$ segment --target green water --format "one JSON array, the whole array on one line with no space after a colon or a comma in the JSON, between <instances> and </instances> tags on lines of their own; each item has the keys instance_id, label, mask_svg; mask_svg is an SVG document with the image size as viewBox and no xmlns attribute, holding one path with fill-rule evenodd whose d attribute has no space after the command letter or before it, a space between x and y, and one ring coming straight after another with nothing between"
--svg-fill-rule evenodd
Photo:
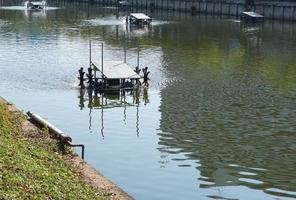
<instances>
[{"instance_id":1,"label":"green water","mask_svg":"<svg viewBox=\"0 0 296 200\"><path fill-rule=\"evenodd\" d=\"M43 116L73 137L74 142L86 144L86 160L114 182L137 199L296 199L296 63L296 25L287 23L265 21L264 26L246 27L236 19L217 16L192 16L181 13L149 13L153 18L153 26L140 29L126 27L124 17L128 11L118 11L111 7L103 8L97 5L63 3L57 4L49 4L50 8L45 12L26 12L20 5L4 5L0 11L0 95L15 103L20 109L33 111ZM77 70L82 66L88 66L88 46L90 38L93 42L93 59L100 61L100 43L105 43L105 60L123 60L123 45L127 43L127 60L130 65L136 66L137 47L140 46L140 66L149 66L151 82L149 90L143 89L136 94L127 94L126 98L127 104L122 104L120 94L111 95L104 99L109 105L102 109L98 101L102 99L77 88Z\"/></svg>"}]
</instances>

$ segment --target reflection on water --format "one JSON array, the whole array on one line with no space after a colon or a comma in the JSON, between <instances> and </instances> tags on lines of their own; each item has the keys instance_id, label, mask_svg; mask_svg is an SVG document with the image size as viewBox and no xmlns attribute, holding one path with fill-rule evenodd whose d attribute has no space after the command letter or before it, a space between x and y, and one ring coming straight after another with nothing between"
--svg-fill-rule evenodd
<instances>
[{"instance_id":1,"label":"reflection on water","mask_svg":"<svg viewBox=\"0 0 296 200\"><path fill-rule=\"evenodd\" d=\"M72 134L73 139L87 145L86 160L123 188L137 199L281 199L295 198L296 172L296 136L295 112L296 106L296 37L294 24L267 21L263 26L245 26L236 20L225 19L221 16L216 17L199 15L193 17L179 12L159 12L149 13L157 24L147 28L133 29L127 28L122 21L127 13L123 11L86 4L75 4L64 1L50 5L64 9L49 10L44 13L26 13L22 10L0 9L0 73L6 75L1 77L0 94L17 104L22 109L31 109L47 117L60 128ZM127 46L127 59L132 67L137 65L137 47L140 46L140 67L149 67L151 80L151 88L103 95L86 90L77 90L77 69L87 66L89 62L88 47L90 38L94 43L92 52L100 52L99 44L104 43L106 60L123 60L123 45ZM94 59L100 60L100 53L94 53Z\"/></svg>"},{"instance_id":2,"label":"reflection on water","mask_svg":"<svg viewBox=\"0 0 296 200\"><path fill-rule=\"evenodd\" d=\"M106 26L106 25L110 26L121 25L125 25L125 17L123 17L119 19L117 18L119 17L113 16L110 16L106 17L93 19L85 20L83 25L98 26Z\"/></svg>"},{"instance_id":3,"label":"reflection on water","mask_svg":"<svg viewBox=\"0 0 296 200\"><path fill-rule=\"evenodd\" d=\"M39 18L38 19L42 18L46 18L47 11L45 9L35 12L36 11L27 10L27 8L24 12L25 16L30 20L31 20L35 18Z\"/></svg>"},{"instance_id":4,"label":"reflection on water","mask_svg":"<svg viewBox=\"0 0 296 200\"><path fill-rule=\"evenodd\" d=\"M1 5L0 10L5 10L20 11L31 11L29 12L34 13L43 12L49 10L56 10L60 8L58 7L51 7L49 6L44 9L40 10L28 10L26 6L2 6Z\"/></svg>"},{"instance_id":5,"label":"reflection on water","mask_svg":"<svg viewBox=\"0 0 296 200\"><path fill-rule=\"evenodd\" d=\"M145 105L149 102L148 91L148 87L141 87L134 90L119 90L111 91L103 93L97 93L93 90L88 88L89 89L80 89L78 97L79 99L79 105L80 110L86 109L85 103L87 103L87 107L89 110L89 130L92 131L92 109L101 109L101 134L104 139L104 109L110 109L118 107L124 107L123 114L123 121L126 122L126 116L127 107L134 106L136 107L136 132L139 137L139 106L141 102Z\"/></svg>"},{"instance_id":6,"label":"reflection on water","mask_svg":"<svg viewBox=\"0 0 296 200\"><path fill-rule=\"evenodd\" d=\"M296 197L291 191L295 191L296 182L295 159L296 126L295 122L296 112L295 92L296 82L295 57L291 55L296 53L295 47L285 49L291 46L291 42L295 45L294 35L287 34L277 38L267 31L270 26L264 27L232 27L223 35L214 35L221 25L214 27L207 24L198 27L200 32L209 33L185 39L195 44L187 47L183 44L184 40L175 43L175 45L182 45L182 50L187 52L183 58L178 57L179 52L174 52L167 48L167 54L171 61L169 70L175 70L179 77L179 81L171 84L161 91L162 101L160 108L161 116L160 151L172 154L185 154L188 159L195 160L200 164L197 168L201 175L198 179L200 188L222 188L236 186L245 186L249 188L260 190L272 195L291 197ZM224 198L223 194L208 197L213 198ZM275 189L270 192L270 188L277 188L283 192L277 193ZM183 27L176 27L175 32L181 31ZM233 197L243 197L234 195Z\"/></svg>"},{"instance_id":7,"label":"reflection on water","mask_svg":"<svg viewBox=\"0 0 296 200\"><path fill-rule=\"evenodd\" d=\"M85 102L87 102L87 108L93 109L106 108L122 107L122 106L126 107L127 106L134 106L140 104L142 100L145 106L149 101L148 92L148 88L146 87L142 87L134 90L116 90L103 93L95 93L95 91L91 89L80 89L78 99L79 97L79 106L80 110L84 109L85 107Z\"/></svg>"}]
</instances>

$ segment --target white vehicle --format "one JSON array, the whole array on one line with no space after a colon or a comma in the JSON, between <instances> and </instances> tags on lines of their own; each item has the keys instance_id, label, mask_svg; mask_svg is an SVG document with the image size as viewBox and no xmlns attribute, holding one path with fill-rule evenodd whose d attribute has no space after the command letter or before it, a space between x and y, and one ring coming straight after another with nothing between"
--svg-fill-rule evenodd
<instances>
[{"instance_id":1,"label":"white vehicle","mask_svg":"<svg viewBox=\"0 0 296 200\"><path fill-rule=\"evenodd\" d=\"M28 10L42 10L46 8L47 4L45 0L39 1L33 1L29 0L25 2L25 5Z\"/></svg>"}]
</instances>

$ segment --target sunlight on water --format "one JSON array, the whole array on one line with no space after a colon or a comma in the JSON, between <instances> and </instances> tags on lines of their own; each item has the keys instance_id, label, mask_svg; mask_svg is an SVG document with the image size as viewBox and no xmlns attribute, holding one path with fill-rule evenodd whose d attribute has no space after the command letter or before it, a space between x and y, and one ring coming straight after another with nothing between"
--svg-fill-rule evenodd
<instances>
[{"instance_id":1,"label":"sunlight on water","mask_svg":"<svg viewBox=\"0 0 296 200\"><path fill-rule=\"evenodd\" d=\"M105 26L123 25L125 25L125 17L118 19L117 19L113 16L108 16L110 17L99 18L87 20L85 20L83 24L85 25L96 26L100 25Z\"/></svg>"},{"instance_id":2,"label":"sunlight on water","mask_svg":"<svg viewBox=\"0 0 296 200\"><path fill-rule=\"evenodd\" d=\"M242 171L238 173L241 175L252 176L258 175L255 173Z\"/></svg>"},{"instance_id":3,"label":"sunlight on water","mask_svg":"<svg viewBox=\"0 0 296 200\"><path fill-rule=\"evenodd\" d=\"M277 194L282 196L286 196L287 194L287 196L292 198L296 198L296 192L294 191L288 191L275 188L269 188L265 190L265 191L275 195Z\"/></svg>"},{"instance_id":4,"label":"sunlight on water","mask_svg":"<svg viewBox=\"0 0 296 200\"><path fill-rule=\"evenodd\" d=\"M263 184L264 182L254 179L246 178L239 178L238 180L246 183L255 184Z\"/></svg>"},{"instance_id":5,"label":"sunlight on water","mask_svg":"<svg viewBox=\"0 0 296 200\"><path fill-rule=\"evenodd\" d=\"M101 25L102 26L107 26L122 25L126 25L126 17L117 18L113 16L107 16L109 17L104 17L93 19L85 20L83 24L81 25L97 26ZM151 24L151 25L155 26L168 24L177 23L177 22L162 21L158 20L153 20Z\"/></svg>"},{"instance_id":6,"label":"sunlight on water","mask_svg":"<svg viewBox=\"0 0 296 200\"><path fill-rule=\"evenodd\" d=\"M1 8L0 6L0 10L16 10L14 11L21 10L26 10L28 9L24 6L2 6ZM61 8L58 7L52 7L48 6L44 9L47 10L56 10ZM31 11L34 12L39 12L37 11Z\"/></svg>"}]
</instances>

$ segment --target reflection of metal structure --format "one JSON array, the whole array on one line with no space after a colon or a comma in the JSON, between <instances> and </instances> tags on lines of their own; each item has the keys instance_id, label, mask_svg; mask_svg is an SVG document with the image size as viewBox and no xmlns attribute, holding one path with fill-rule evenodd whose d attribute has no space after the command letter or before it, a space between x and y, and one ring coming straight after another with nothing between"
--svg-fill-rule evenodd
<instances>
[{"instance_id":1,"label":"reflection of metal structure","mask_svg":"<svg viewBox=\"0 0 296 200\"><path fill-rule=\"evenodd\" d=\"M148 102L149 104L149 99L148 95L147 88L139 88L135 90L128 91L124 90L110 91L102 93L97 93L92 89L90 88L86 89L80 89L79 96L78 95L79 101L79 106L82 111L85 107L85 102L88 102L89 114L89 131L92 127L92 109L101 109L101 134L104 139L104 109L110 109L118 107L124 107L123 117L124 116L123 120L126 124L126 111L127 107L136 107L136 132L139 137L139 108L141 101L141 96L145 106ZM87 90L87 97L85 95Z\"/></svg>"},{"instance_id":2,"label":"reflection of metal structure","mask_svg":"<svg viewBox=\"0 0 296 200\"><path fill-rule=\"evenodd\" d=\"M152 26L150 25L134 25L130 26L127 24L125 28L125 31L131 33L132 33L133 36L140 36L145 35L152 31Z\"/></svg>"},{"instance_id":3,"label":"reflection of metal structure","mask_svg":"<svg viewBox=\"0 0 296 200\"><path fill-rule=\"evenodd\" d=\"M263 46L262 33L264 24L262 23L241 23L240 27L242 32L244 33L244 43L243 43L245 46L245 59L248 60L256 58L259 60L260 60L264 59L262 58L261 47Z\"/></svg>"},{"instance_id":4,"label":"reflection of metal structure","mask_svg":"<svg viewBox=\"0 0 296 200\"><path fill-rule=\"evenodd\" d=\"M25 16L29 19L45 19L47 16L47 10L45 9L39 10L35 12L34 10L25 9L24 12Z\"/></svg>"},{"instance_id":5,"label":"reflection of metal structure","mask_svg":"<svg viewBox=\"0 0 296 200\"><path fill-rule=\"evenodd\" d=\"M251 35L255 34L263 32L262 31L263 26L264 28L264 23L240 23L240 27L241 31L248 35L253 34Z\"/></svg>"}]
</instances>

